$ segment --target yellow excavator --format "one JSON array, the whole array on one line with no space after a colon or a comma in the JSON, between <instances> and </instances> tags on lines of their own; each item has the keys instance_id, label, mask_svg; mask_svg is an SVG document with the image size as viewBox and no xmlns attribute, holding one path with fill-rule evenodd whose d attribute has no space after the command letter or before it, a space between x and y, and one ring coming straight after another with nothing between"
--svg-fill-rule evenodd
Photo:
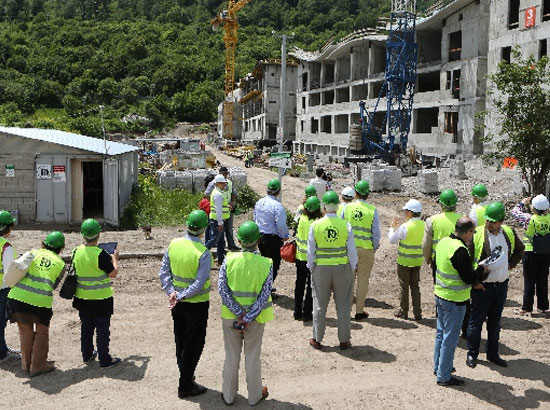
<instances>
[{"instance_id":1,"label":"yellow excavator","mask_svg":"<svg viewBox=\"0 0 550 410\"><path fill-rule=\"evenodd\" d=\"M233 126L232 128L233 116L233 93L235 85L235 52L238 39L238 31L237 12L252 0L228 0L228 8L222 11L215 17L211 21L213 30L217 31L220 25L224 25L225 34L224 39L226 52L225 73L225 99L223 105L223 134L226 139L233 139Z\"/></svg>"}]
</instances>

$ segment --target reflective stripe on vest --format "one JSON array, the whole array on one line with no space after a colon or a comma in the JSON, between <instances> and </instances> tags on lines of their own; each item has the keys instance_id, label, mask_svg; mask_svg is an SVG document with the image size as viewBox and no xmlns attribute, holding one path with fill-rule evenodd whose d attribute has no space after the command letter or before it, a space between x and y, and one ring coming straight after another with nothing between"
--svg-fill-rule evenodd
<instances>
[{"instance_id":1,"label":"reflective stripe on vest","mask_svg":"<svg viewBox=\"0 0 550 410\"><path fill-rule=\"evenodd\" d=\"M372 226L376 207L359 200L355 201L347 204L344 210L344 219L351 225L355 241L356 248L373 249L372 238Z\"/></svg>"},{"instance_id":2,"label":"reflective stripe on vest","mask_svg":"<svg viewBox=\"0 0 550 410\"><path fill-rule=\"evenodd\" d=\"M249 252L229 252L226 256L226 271L227 283L234 299L247 312L254 304L261 292L265 281L268 277L272 267L272 260L263 256ZM271 296L269 296L260 313L255 320L261 324L274 319ZM225 319L235 319L236 317L225 304L222 304L221 317Z\"/></svg>"},{"instance_id":3,"label":"reflective stripe on vest","mask_svg":"<svg viewBox=\"0 0 550 410\"><path fill-rule=\"evenodd\" d=\"M51 308L53 300L53 287L59 276L62 273L65 263L58 255L51 251L46 249L33 250L34 258L27 272L25 277L12 288L7 297L33 306L47 308Z\"/></svg>"},{"instance_id":4,"label":"reflective stripe on vest","mask_svg":"<svg viewBox=\"0 0 550 410\"><path fill-rule=\"evenodd\" d=\"M463 281L450 260L457 250L462 247L467 249L465 245L459 240L450 237L446 237L441 239L436 249L436 274L434 290L435 295L445 300L456 302L462 302L468 300L470 297L471 286Z\"/></svg>"},{"instance_id":5,"label":"reflective stripe on vest","mask_svg":"<svg viewBox=\"0 0 550 410\"><path fill-rule=\"evenodd\" d=\"M474 268L477 268L480 257L482 252L485 240L485 225L476 227L476 229L473 240L474 246ZM505 225L501 225L502 229L504 233L507 237L510 243L511 248L510 253L513 253L515 248L515 238L514 234L512 230L509 226ZM508 255L505 256L508 258Z\"/></svg>"},{"instance_id":6,"label":"reflective stripe on vest","mask_svg":"<svg viewBox=\"0 0 550 410\"><path fill-rule=\"evenodd\" d=\"M73 265L75 270L77 282L75 297L80 299L91 300L100 300L112 297L113 293L111 285L111 280L105 272L99 268L99 256L102 250L96 246L89 246L81 245L74 251Z\"/></svg>"},{"instance_id":7,"label":"reflective stripe on vest","mask_svg":"<svg viewBox=\"0 0 550 410\"><path fill-rule=\"evenodd\" d=\"M407 233L405 239L399 241L399 245L397 263L400 265L410 267L422 266L423 262L423 249L422 245L425 222L419 219L412 219L405 223Z\"/></svg>"},{"instance_id":8,"label":"reflective stripe on vest","mask_svg":"<svg viewBox=\"0 0 550 410\"><path fill-rule=\"evenodd\" d=\"M534 236L537 235L543 236L550 235L550 214L541 215L533 214L530 219L526 230L524 234L523 240L525 247L525 252L533 252L533 246L532 241Z\"/></svg>"},{"instance_id":9,"label":"reflective stripe on vest","mask_svg":"<svg viewBox=\"0 0 550 410\"><path fill-rule=\"evenodd\" d=\"M218 194L221 195L223 199L222 204L222 217L224 221L230 218L230 213L228 196L224 195L224 191L221 191L217 186L212 192L210 196L210 211L209 218L216 220L217 218L216 208L214 200L214 196ZM230 194L229 197L230 199Z\"/></svg>"},{"instance_id":10,"label":"reflective stripe on vest","mask_svg":"<svg viewBox=\"0 0 550 410\"><path fill-rule=\"evenodd\" d=\"M349 263L346 244L348 237L347 225L346 221L336 217L330 218L326 216L312 223L314 237L316 244L316 264L321 265L344 265Z\"/></svg>"},{"instance_id":11,"label":"reflective stripe on vest","mask_svg":"<svg viewBox=\"0 0 550 410\"><path fill-rule=\"evenodd\" d=\"M302 214L298 223L296 245L297 245L296 254L296 259L302 261L307 261L308 236L310 227L314 220L310 220L308 216Z\"/></svg>"},{"instance_id":12,"label":"reflective stripe on vest","mask_svg":"<svg viewBox=\"0 0 550 410\"><path fill-rule=\"evenodd\" d=\"M462 216L454 212L442 212L432 217L432 260L436 247L441 239L450 236L454 232L456 223L456 222Z\"/></svg>"},{"instance_id":13,"label":"reflective stripe on vest","mask_svg":"<svg viewBox=\"0 0 550 410\"><path fill-rule=\"evenodd\" d=\"M195 282L198 271L200 260L204 253L210 251L200 242L191 240L187 238L177 238L172 240L168 248L168 253L172 275L173 286L177 292L181 292L190 286ZM207 279L202 288L198 293L189 298L185 298L179 301L193 303L208 301L211 288L209 279Z\"/></svg>"}]
</instances>

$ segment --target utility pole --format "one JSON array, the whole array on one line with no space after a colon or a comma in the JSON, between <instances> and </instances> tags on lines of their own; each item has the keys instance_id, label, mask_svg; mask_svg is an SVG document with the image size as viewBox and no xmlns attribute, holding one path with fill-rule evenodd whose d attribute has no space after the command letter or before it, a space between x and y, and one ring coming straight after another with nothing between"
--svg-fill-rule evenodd
<instances>
[{"instance_id":1,"label":"utility pole","mask_svg":"<svg viewBox=\"0 0 550 410\"><path fill-rule=\"evenodd\" d=\"M104 119L103 112L104 106L102 105L99 106L100 110L100 115L102 131L102 135L104 140L104 146L105 154L107 154L106 134L105 129Z\"/></svg>"}]
</instances>

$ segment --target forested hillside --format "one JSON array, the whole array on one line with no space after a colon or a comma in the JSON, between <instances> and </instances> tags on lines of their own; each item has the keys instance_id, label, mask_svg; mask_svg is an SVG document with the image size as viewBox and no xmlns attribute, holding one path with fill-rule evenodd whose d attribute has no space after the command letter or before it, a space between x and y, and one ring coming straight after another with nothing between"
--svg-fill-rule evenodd
<instances>
[{"instance_id":1,"label":"forested hillside","mask_svg":"<svg viewBox=\"0 0 550 410\"><path fill-rule=\"evenodd\" d=\"M141 131L160 128L176 121L208 122L216 119L216 107L223 97L224 50L223 31L213 33L209 20L224 7L225 1L213 0L0 0L0 123L70 130L96 136L101 134L99 106L104 105L107 132ZM332 37L342 36L354 30L375 25L377 16L389 14L389 0L252 0L239 14L240 27L236 63L236 76L240 77L250 70L258 59L279 57L280 40L271 34L273 30L296 33L291 45L315 50ZM128 114L146 117L151 122L121 121ZM434 0L417 1L420 10Z\"/></svg>"}]
</instances>

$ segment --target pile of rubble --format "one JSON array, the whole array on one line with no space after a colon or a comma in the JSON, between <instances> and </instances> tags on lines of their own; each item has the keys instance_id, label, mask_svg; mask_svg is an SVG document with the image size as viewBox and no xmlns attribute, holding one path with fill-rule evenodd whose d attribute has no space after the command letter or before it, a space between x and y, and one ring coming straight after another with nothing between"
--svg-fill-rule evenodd
<instances>
[{"instance_id":1,"label":"pile of rubble","mask_svg":"<svg viewBox=\"0 0 550 410\"><path fill-rule=\"evenodd\" d=\"M213 179L217 172L212 169L201 169L180 171L169 169L167 170L161 170L157 171L157 178L159 185L166 189L183 189L190 192L199 193L204 191L209 181ZM245 171L240 168L236 167L229 170L229 178L237 189L247 183L247 175Z\"/></svg>"}]
</instances>

